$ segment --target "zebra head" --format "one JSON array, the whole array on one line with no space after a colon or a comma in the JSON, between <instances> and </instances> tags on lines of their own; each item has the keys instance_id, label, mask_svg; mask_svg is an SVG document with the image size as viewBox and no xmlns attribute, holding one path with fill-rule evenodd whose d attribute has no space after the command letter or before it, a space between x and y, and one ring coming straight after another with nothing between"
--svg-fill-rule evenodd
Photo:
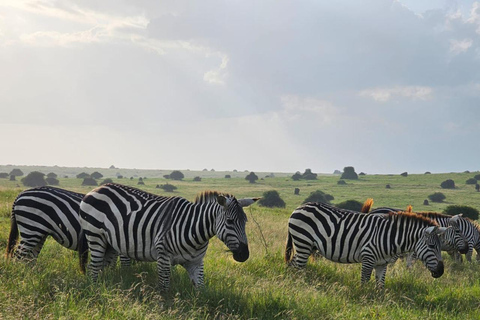
<instances>
[{"instance_id":1,"label":"zebra head","mask_svg":"<svg viewBox=\"0 0 480 320\"><path fill-rule=\"evenodd\" d=\"M449 220L449 224L452 228L450 229L453 229L452 233L454 233L454 241L455 245L453 246L458 252L462 254L466 254L467 253L469 249L468 242L465 237L465 236L461 230L459 224L459 220L463 215L464 214L459 214L454 216Z\"/></svg>"},{"instance_id":2,"label":"zebra head","mask_svg":"<svg viewBox=\"0 0 480 320\"><path fill-rule=\"evenodd\" d=\"M217 198L218 203L222 206L223 210L217 215L216 224L216 232L217 236L228 248L233 254L234 259L239 262L245 262L249 257L249 250L245 227L248 218L242 208L251 204L258 200L258 198L246 199L237 199L233 196L229 195L219 195Z\"/></svg>"},{"instance_id":3,"label":"zebra head","mask_svg":"<svg viewBox=\"0 0 480 320\"><path fill-rule=\"evenodd\" d=\"M423 262L426 267L431 273L432 277L437 278L443 275L444 270L444 266L441 254L441 243L439 235L445 233L447 228L435 226L431 226L426 228L422 232L422 236L417 242L415 246L415 253L418 258Z\"/></svg>"}]
</instances>

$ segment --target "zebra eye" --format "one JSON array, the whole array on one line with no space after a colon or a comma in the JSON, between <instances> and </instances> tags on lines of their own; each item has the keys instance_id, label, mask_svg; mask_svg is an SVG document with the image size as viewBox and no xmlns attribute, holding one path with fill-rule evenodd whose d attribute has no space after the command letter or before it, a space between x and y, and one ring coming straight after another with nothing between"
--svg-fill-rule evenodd
<instances>
[{"instance_id":1,"label":"zebra eye","mask_svg":"<svg viewBox=\"0 0 480 320\"><path fill-rule=\"evenodd\" d=\"M433 244L428 244L428 247L431 249L435 249L436 246Z\"/></svg>"},{"instance_id":2,"label":"zebra eye","mask_svg":"<svg viewBox=\"0 0 480 320\"><path fill-rule=\"evenodd\" d=\"M226 218L226 222L229 224L233 224L234 222L234 220L230 218Z\"/></svg>"}]
</instances>

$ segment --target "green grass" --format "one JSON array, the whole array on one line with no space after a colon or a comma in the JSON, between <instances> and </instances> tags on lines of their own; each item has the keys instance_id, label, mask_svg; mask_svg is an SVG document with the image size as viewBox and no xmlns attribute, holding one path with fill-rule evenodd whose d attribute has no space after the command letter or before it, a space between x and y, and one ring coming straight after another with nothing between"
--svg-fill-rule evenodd
<instances>
[{"instance_id":1,"label":"green grass","mask_svg":"<svg viewBox=\"0 0 480 320\"><path fill-rule=\"evenodd\" d=\"M403 262L398 262L387 270L385 290L376 290L374 280L364 286L360 284L360 264L345 265L331 262L322 258L312 259L304 270L299 271L286 268L282 258L289 214L313 191L318 189L333 195L336 203L351 199L362 201L369 197L375 198L375 206L391 206L403 208L412 203L414 210L442 211L449 204L468 205L480 209L480 194L470 185L464 184L474 173L443 174L398 176L374 175L363 176L357 181L348 181L346 186L337 185L338 176L326 175L315 181L292 181L286 177L267 178L251 185L242 178L204 178L200 183L189 180L171 183L178 187L176 194L192 200L196 193L208 189L234 193L237 197L261 196L264 191L276 189L287 204L286 209L269 209L253 205L245 210L249 219L247 226L251 255L246 263L236 263L226 250L226 246L215 238L211 241L205 260L206 288L200 291L193 289L186 273L181 267L173 268L171 290L162 296L156 290L156 269L154 263L137 263L128 268L115 267L104 271L96 285L80 273L76 254L63 248L52 239L48 240L35 265L11 262L0 257L0 319L192 319L425 319L479 319L480 267L477 263L455 264L446 254L445 258L446 274L435 280L419 262L409 271ZM10 208L17 194L24 187L16 187L17 183L1 179L0 184L0 250L4 252L9 229ZM82 180L60 178L60 187L86 193L92 188L80 186ZM436 191L443 192L447 197L445 202L423 207L423 200ZM161 194L155 185L166 183L162 178L148 178L141 188L150 192ZM451 177L457 184L456 190L442 190L439 183ZM136 180L123 179L114 181L136 186ZM300 188L300 196L294 195L294 187ZM392 188L386 189L385 184L390 184Z\"/></svg>"}]
</instances>

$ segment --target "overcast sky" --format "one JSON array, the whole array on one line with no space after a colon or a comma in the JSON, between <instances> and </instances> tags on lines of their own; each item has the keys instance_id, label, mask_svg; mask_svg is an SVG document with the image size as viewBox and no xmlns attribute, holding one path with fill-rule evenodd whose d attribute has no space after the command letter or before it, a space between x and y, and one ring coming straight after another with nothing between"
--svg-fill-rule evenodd
<instances>
[{"instance_id":1,"label":"overcast sky","mask_svg":"<svg viewBox=\"0 0 480 320\"><path fill-rule=\"evenodd\" d=\"M162 169L201 169L283 172L304 171L307 167L318 173L330 173L353 165L357 172L386 173L462 172L480 170L480 1L420 0L253 1L209 0L204 1L34 0L1 0L0 6L0 164L46 165Z\"/></svg>"}]
</instances>

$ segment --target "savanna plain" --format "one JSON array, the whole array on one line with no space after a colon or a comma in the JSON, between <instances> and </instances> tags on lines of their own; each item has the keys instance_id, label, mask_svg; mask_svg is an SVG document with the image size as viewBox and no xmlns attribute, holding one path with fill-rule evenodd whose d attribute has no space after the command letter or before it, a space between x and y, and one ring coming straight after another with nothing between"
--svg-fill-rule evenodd
<instances>
[{"instance_id":1,"label":"savanna plain","mask_svg":"<svg viewBox=\"0 0 480 320\"><path fill-rule=\"evenodd\" d=\"M64 248L49 237L35 264L8 261L1 255L0 260L0 319L480 319L480 266L473 256L473 263L457 263L444 253L445 274L435 280L419 261L409 270L402 260L387 268L385 290L376 289L373 277L368 284L360 284L361 264L338 264L319 258L311 258L304 271L287 268L283 259L288 219L293 210L313 191L320 190L333 196L333 205L348 200L364 201L368 198L374 198L374 207L387 206L402 208L412 204L414 211L442 211L449 205L465 205L480 209L480 192L464 181L479 173L410 174L406 177L399 175L363 175L357 180L347 180L345 185L338 185L339 175L319 175L317 180L292 181L291 174L277 174L273 177L257 174L260 179L253 184L244 179L247 173L232 173L232 178L226 179L223 173L190 172L182 181L168 181L178 188L171 194L155 187L168 182L165 178L145 175L144 185L137 185L139 178L112 178L114 182L130 185L155 194L182 196L193 201L197 193L206 190L214 190L234 194L237 198L262 196L265 191L277 190L287 207L271 209L256 204L244 209L248 217L247 230L251 257L244 263L235 262L224 244L216 238L211 239L205 260L205 273L206 287L201 290L194 290L184 269L179 266L172 269L171 289L162 296L156 289L157 280L155 263L135 263L129 267L118 266L107 269L100 275L98 283L94 283L80 273L77 254ZM26 188L17 180L0 179L0 251L5 252L10 225L11 206L17 194ZM83 180L59 174L60 188L86 193L94 187L80 186ZM433 192L442 192L447 197L443 202L424 205L424 200ZM455 180L456 189L441 189L440 184L447 179ZM202 176L201 181L193 181L193 175ZM294 188L300 188L300 195L294 195ZM56 170L52 167L46 173Z\"/></svg>"}]
</instances>

